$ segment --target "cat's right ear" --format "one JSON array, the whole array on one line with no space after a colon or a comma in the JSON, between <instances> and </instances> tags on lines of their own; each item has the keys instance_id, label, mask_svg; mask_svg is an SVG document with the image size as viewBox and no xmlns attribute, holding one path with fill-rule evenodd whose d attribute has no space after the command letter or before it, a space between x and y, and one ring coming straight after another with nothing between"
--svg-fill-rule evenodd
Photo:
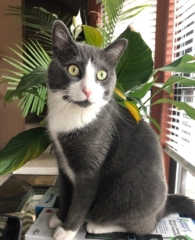
<instances>
[{"instance_id":1,"label":"cat's right ear","mask_svg":"<svg viewBox=\"0 0 195 240\"><path fill-rule=\"evenodd\" d=\"M115 66L117 65L117 63L119 60L124 51L127 46L128 42L127 39L121 38L123 39L120 39L116 40L107 47L104 50L107 56L109 61Z\"/></svg>"},{"instance_id":2,"label":"cat's right ear","mask_svg":"<svg viewBox=\"0 0 195 240\"><path fill-rule=\"evenodd\" d=\"M71 47L74 47L75 44L68 30L68 29L63 22L59 20L55 20L53 24L52 33L52 38L54 53L55 51L60 52L58 51L62 52L62 51L64 52Z\"/></svg>"}]
</instances>

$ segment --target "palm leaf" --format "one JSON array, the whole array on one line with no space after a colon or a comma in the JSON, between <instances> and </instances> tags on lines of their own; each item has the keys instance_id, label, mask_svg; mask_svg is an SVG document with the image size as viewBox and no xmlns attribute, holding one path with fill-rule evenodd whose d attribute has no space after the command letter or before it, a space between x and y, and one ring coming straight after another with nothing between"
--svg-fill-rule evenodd
<instances>
[{"instance_id":1,"label":"palm leaf","mask_svg":"<svg viewBox=\"0 0 195 240\"><path fill-rule=\"evenodd\" d=\"M40 115L43 111L46 104L47 96L47 87L44 85L41 85L34 87L34 89L35 90L26 92L18 104L18 106L20 106L22 110L22 116L25 117L26 117L29 112L34 113L35 113L38 115Z\"/></svg>"},{"instance_id":2,"label":"palm leaf","mask_svg":"<svg viewBox=\"0 0 195 240\"><path fill-rule=\"evenodd\" d=\"M46 47L45 49L47 50L51 49L51 34L53 22L58 19L59 14L60 16L60 11L56 14L50 12L40 7L27 8L27 7L23 8L19 6L10 6L8 7L6 15L8 15L15 16L22 20L22 24L27 27L29 35L30 38L38 40L42 43L44 43ZM68 26L70 25L70 21L71 19L69 15L66 15L61 18L64 23Z\"/></svg>"},{"instance_id":3,"label":"palm leaf","mask_svg":"<svg viewBox=\"0 0 195 240\"><path fill-rule=\"evenodd\" d=\"M45 84L46 80L46 76L47 68L51 60L49 56L39 43L38 41L32 41L28 42L24 42L23 44L26 50L17 45L15 49L10 48L15 54L19 60L5 56L4 56L3 60L7 62L11 65L15 67L16 71L6 71L1 77L2 81L3 81L8 83L8 91L4 99L5 102L10 102L18 98L20 99L19 105L22 110L22 114L25 118L29 112L38 114L39 116L42 112L46 104L47 92L47 88ZM9 75L6 75L6 72L8 72Z\"/></svg>"},{"instance_id":4,"label":"palm leaf","mask_svg":"<svg viewBox=\"0 0 195 240\"><path fill-rule=\"evenodd\" d=\"M1 77L2 80L10 84L21 81L20 80L24 74L26 75L33 71L36 67L41 66L47 68L51 60L51 59L47 53L39 43L38 41L32 41L32 39L29 43L27 42L23 42L23 44L26 50L22 49L21 47L16 44L16 48L15 49L11 48L9 49L16 54L17 60L13 56L12 58L8 56L3 56L3 60L10 64L11 65L15 68L15 71L5 70L3 71L5 71ZM11 74L7 76L5 72L11 73Z\"/></svg>"},{"instance_id":5,"label":"palm leaf","mask_svg":"<svg viewBox=\"0 0 195 240\"><path fill-rule=\"evenodd\" d=\"M112 41L113 40L113 36L116 26L116 24L120 22L131 18L135 16L139 13L145 8L149 6L150 5L143 5L132 8L128 8L126 11L122 11L124 6L125 0L111 0L113 1L106 0L102 0L102 5L103 3L105 13L102 17L102 25L104 26L98 26L99 29L103 37L104 42L103 43L103 47L105 47L109 45Z\"/></svg>"}]
</instances>

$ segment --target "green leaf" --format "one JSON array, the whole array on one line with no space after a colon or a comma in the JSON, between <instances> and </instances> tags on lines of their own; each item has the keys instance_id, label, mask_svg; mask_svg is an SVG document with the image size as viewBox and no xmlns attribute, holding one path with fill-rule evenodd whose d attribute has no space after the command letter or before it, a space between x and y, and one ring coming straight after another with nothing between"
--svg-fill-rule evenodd
<instances>
[{"instance_id":1,"label":"green leaf","mask_svg":"<svg viewBox=\"0 0 195 240\"><path fill-rule=\"evenodd\" d=\"M119 21L129 20L131 18L135 17L137 15L146 8L152 5L146 4L145 5L137 6L135 7L122 12L121 15L118 20Z\"/></svg>"},{"instance_id":2,"label":"green leaf","mask_svg":"<svg viewBox=\"0 0 195 240\"><path fill-rule=\"evenodd\" d=\"M24 68L20 66L20 64L14 62L14 58L11 59L10 57L5 57L3 58L2 59L14 67L18 70L19 70L20 74L21 72L27 74L30 72ZM9 60L10 59L12 60Z\"/></svg>"},{"instance_id":3,"label":"green leaf","mask_svg":"<svg viewBox=\"0 0 195 240\"><path fill-rule=\"evenodd\" d=\"M177 83L182 85L185 86L195 86L195 79L191 78L189 78L181 76L171 76L164 84L162 83L154 83L153 85L169 93L170 97L174 96L173 95L173 84Z\"/></svg>"},{"instance_id":4,"label":"green leaf","mask_svg":"<svg viewBox=\"0 0 195 240\"><path fill-rule=\"evenodd\" d=\"M164 84L162 83L155 83L152 85L160 89L160 91L163 90L168 93L169 93L170 97L174 96L173 95L173 86L171 85L169 85L164 88L163 89Z\"/></svg>"},{"instance_id":5,"label":"green leaf","mask_svg":"<svg viewBox=\"0 0 195 240\"><path fill-rule=\"evenodd\" d=\"M121 83L125 92L126 92L133 88L134 87L144 83L148 80L150 75L151 75L153 68L152 52L145 42L143 40L140 34L132 31L129 27L118 37L120 38L124 38L128 39L128 43L127 47L119 61L116 69L117 77L117 82Z\"/></svg>"},{"instance_id":6,"label":"green leaf","mask_svg":"<svg viewBox=\"0 0 195 240\"><path fill-rule=\"evenodd\" d=\"M21 80L16 89L16 91L25 91L29 89L29 88L33 88L34 86L39 84L43 84L47 82L47 69L44 67L40 66L36 68L32 71L32 72L28 74L23 76Z\"/></svg>"},{"instance_id":7,"label":"green leaf","mask_svg":"<svg viewBox=\"0 0 195 240\"><path fill-rule=\"evenodd\" d=\"M140 104L140 113L142 109L144 111L142 112L146 115L144 116L148 118L148 116L147 107L145 106L140 98L133 97L130 99L136 101L139 106Z\"/></svg>"},{"instance_id":8,"label":"green leaf","mask_svg":"<svg viewBox=\"0 0 195 240\"><path fill-rule=\"evenodd\" d=\"M145 5L137 6L133 8L130 8L127 3L127 5L125 5L126 0L102 0L102 2L104 9L104 13L101 19L102 19L102 23L103 27L99 26L98 27L103 37L103 47L107 47L112 41L113 40L113 36L116 26L116 24L123 21L124 20L129 19L135 16L145 8L149 6L150 5ZM124 7L124 5L126 10L124 11L123 12Z\"/></svg>"},{"instance_id":9,"label":"green leaf","mask_svg":"<svg viewBox=\"0 0 195 240\"><path fill-rule=\"evenodd\" d=\"M8 90L5 95L4 97L4 101L8 103L9 103L15 100L16 99L21 98L23 93L23 92L16 91L18 92L14 91Z\"/></svg>"},{"instance_id":10,"label":"green leaf","mask_svg":"<svg viewBox=\"0 0 195 240\"><path fill-rule=\"evenodd\" d=\"M149 117L148 117L151 123L152 122L154 124L159 131L160 132L161 132L161 128L157 121L153 118Z\"/></svg>"},{"instance_id":11,"label":"green leaf","mask_svg":"<svg viewBox=\"0 0 195 240\"><path fill-rule=\"evenodd\" d=\"M41 154L43 153L50 143L50 141L47 134L47 129L43 127L37 127L23 132L12 138L5 147L0 153L0 175L6 174L11 172L19 168L24 165L27 161L31 160L37 157Z\"/></svg>"},{"instance_id":12,"label":"green leaf","mask_svg":"<svg viewBox=\"0 0 195 240\"><path fill-rule=\"evenodd\" d=\"M182 102L178 102L174 100L162 98L163 99L160 99L153 103L152 105L163 103L170 103L174 105L178 110L184 110L189 117L195 120L195 109L187 104L188 103Z\"/></svg>"},{"instance_id":13,"label":"green leaf","mask_svg":"<svg viewBox=\"0 0 195 240\"><path fill-rule=\"evenodd\" d=\"M110 1L106 0L102 0L102 5L103 3L105 13L102 17L103 28L99 26L100 32L102 33L103 39L103 47L105 47L109 45L111 43L113 35L116 25L117 21L120 17L120 15L122 12L122 10L125 0L114 0Z\"/></svg>"},{"instance_id":14,"label":"green leaf","mask_svg":"<svg viewBox=\"0 0 195 240\"><path fill-rule=\"evenodd\" d=\"M10 15L16 19L14 20L19 20L25 26L28 31L28 38L30 37L31 39L34 38L41 41L41 43L44 43L47 49L51 49L51 34L52 26L54 21L59 18L58 15L60 16L61 20L65 23L67 27L69 27L71 18L70 19L70 15L61 16L60 12L59 11L55 14L50 12L43 8L39 7L33 7L28 8L28 7L23 8L19 6L10 6L7 10L6 15Z\"/></svg>"},{"instance_id":15,"label":"green leaf","mask_svg":"<svg viewBox=\"0 0 195 240\"><path fill-rule=\"evenodd\" d=\"M100 32L97 28L92 27L90 26L84 25L82 26L83 28L86 42L91 45L97 47L101 47L103 42L102 36Z\"/></svg>"},{"instance_id":16,"label":"green leaf","mask_svg":"<svg viewBox=\"0 0 195 240\"><path fill-rule=\"evenodd\" d=\"M189 78L181 76L171 76L164 84L162 87L163 88L169 87L168 86L176 83L180 84L184 86L195 86L195 79L191 78Z\"/></svg>"},{"instance_id":17,"label":"green leaf","mask_svg":"<svg viewBox=\"0 0 195 240\"><path fill-rule=\"evenodd\" d=\"M22 116L25 117L26 117L29 112L34 113L35 113L38 115L43 112L44 108L47 103L46 101L47 99L47 87L43 85L38 85L33 88L33 90L29 90L25 91L25 95L24 96L20 101L18 105L19 106L21 106L22 112Z\"/></svg>"},{"instance_id":18,"label":"green leaf","mask_svg":"<svg viewBox=\"0 0 195 240\"><path fill-rule=\"evenodd\" d=\"M131 91L128 95L129 97L142 98L146 95L151 88L153 84L153 81L149 82L148 82L142 85L132 92Z\"/></svg>"},{"instance_id":19,"label":"green leaf","mask_svg":"<svg viewBox=\"0 0 195 240\"><path fill-rule=\"evenodd\" d=\"M195 57L187 54L185 55L184 55L180 58L170 64L167 65L158 69L159 70L163 71L167 72L165 71L178 72L187 73L191 73L195 72Z\"/></svg>"}]
</instances>

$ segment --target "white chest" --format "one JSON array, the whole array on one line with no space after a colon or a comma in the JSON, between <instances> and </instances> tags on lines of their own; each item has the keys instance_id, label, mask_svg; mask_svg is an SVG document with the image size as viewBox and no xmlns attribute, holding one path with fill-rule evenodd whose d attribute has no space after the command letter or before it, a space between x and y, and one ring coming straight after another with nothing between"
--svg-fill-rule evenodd
<instances>
[{"instance_id":1,"label":"white chest","mask_svg":"<svg viewBox=\"0 0 195 240\"><path fill-rule=\"evenodd\" d=\"M91 122L96 118L99 111L100 111L100 107L98 104L94 104L86 108L83 108L73 103L63 100L63 92L61 91L54 93L50 91L48 93L49 108L48 109L48 126L50 134L55 143L58 152L60 157L59 162L61 168L71 181L74 185L76 178L74 171L71 168L68 162L67 158L64 153L61 145L57 137L58 133L63 132L68 132L73 131L76 129L82 128Z\"/></svg>"},{"instance_id":2,"label":"white chest","mask_svg":"<svg viewBox=\"0 0 195 240\"><path fill-rule=\"evenodd\" d=\"M49 100L48 109L48 124L50 132L68 132L73 131L76 129L82 128L91 122L96 118L99 111L100 111L101 105L97 103L90 106L86 108L83 108L74 103L63 100L63 92L61 91L54 93L52 93L49 89L48 94L48 102Z\"/></svg>"}]
</instances>

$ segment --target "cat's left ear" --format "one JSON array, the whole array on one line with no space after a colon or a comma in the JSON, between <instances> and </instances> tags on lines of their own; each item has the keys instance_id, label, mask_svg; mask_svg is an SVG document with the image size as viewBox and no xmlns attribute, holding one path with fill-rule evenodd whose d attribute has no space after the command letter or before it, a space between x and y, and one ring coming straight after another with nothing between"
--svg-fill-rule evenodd
<instances>
[{"instance_id":1,"label":"cat's left ear","mask_svg":"<svg viewBox=\"0 0 195 240\"><path fill-rule=\"evenodd\" d=\"M73 40L70 34L68 29L62 21L58 20L56 20L55 22L54 20L52 31L52 39L54 51L58 50L59 51L63 51L63 52L69 48L73 47L73 49L76 45Z\"/></svg>"},{"instance_id":2,"label":"cat's left ear","mask_svg":"<svg viewBox=\"0 0 195 240\"><path fill-rule=\"evenodd\" d=\"M108 62L109 61L115 66L117 65L117 61L118 62L126 47L128 43L128 40L123 38L121 39L119 39L115 41L110 45L104 49L105 52L108 58Z\"/></svg>"}]
</instances>

